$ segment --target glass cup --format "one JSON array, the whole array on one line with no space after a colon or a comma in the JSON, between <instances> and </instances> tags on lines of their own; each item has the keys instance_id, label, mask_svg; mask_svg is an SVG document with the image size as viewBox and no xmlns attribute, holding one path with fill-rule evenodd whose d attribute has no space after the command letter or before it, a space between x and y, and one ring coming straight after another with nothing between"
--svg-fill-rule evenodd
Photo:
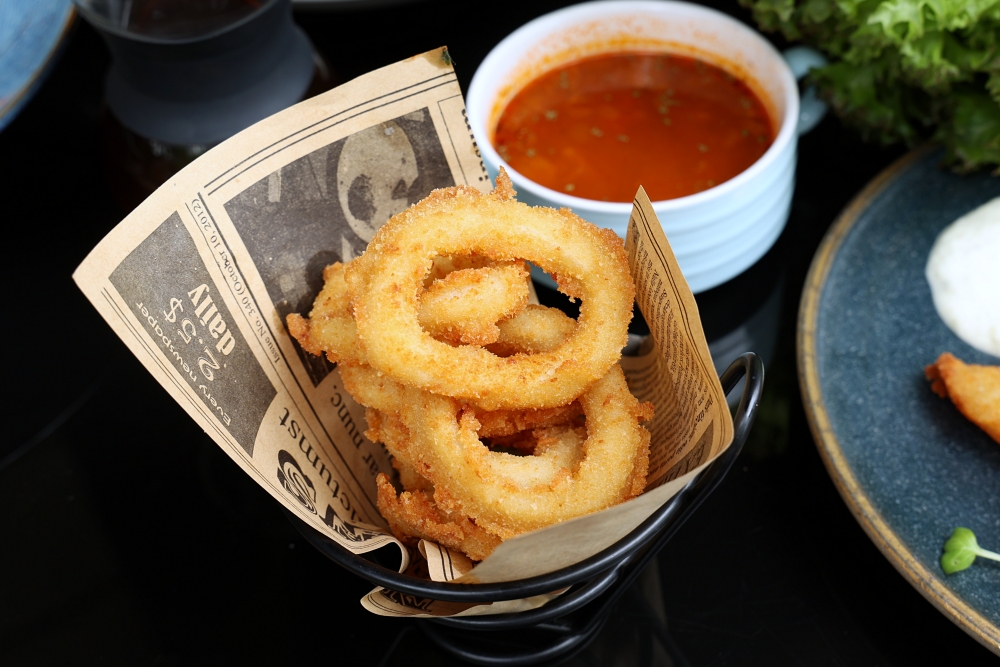
<instances>
[{"instance_id":1,"label":"glass cup","mask_svg":"<svg viewBox=\"0 0 1000 667\"><path fill-rule=\"evenodd\" d=\"M308 37L292 21L291 0L75 0L83 18L99 31L114 58L106 78L106 108L101 120L101 148L113 194L124 210L131 210L162 183L206 150L265 117L332 86L328 66L314 51Z\"/></svg>"}]
</instances>

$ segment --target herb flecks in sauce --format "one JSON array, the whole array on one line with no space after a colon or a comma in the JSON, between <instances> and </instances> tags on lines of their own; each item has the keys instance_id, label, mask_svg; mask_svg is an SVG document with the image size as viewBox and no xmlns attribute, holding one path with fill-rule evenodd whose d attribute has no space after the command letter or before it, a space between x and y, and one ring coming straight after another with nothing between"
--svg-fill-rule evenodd
<instances>
[{"instance_id":1,"label":"herb flecks in sauce","mask_svg":"<svg viewBox=\"0 0 1000 667\"><path fill-rule=\"evenodd\" d=\"M761 157L773 141L773 126L762 103L746 83L715 66L686 56L640 53L602 55L576 61L532 81L512 99L498 122L493 142L502 156L515 170L544 186L594 200L630 202L640 183L654 201L690 195L731 179Z\"/></svg>"}]
</instances>

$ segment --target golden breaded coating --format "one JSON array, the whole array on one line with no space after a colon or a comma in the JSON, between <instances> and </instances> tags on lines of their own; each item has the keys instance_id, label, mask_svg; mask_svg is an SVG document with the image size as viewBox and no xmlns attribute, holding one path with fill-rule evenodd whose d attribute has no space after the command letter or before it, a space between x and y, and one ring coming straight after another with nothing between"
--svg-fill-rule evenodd
<instances>
[{"instance_id":1,"label":"golden breaded coating","mask_svg":"<svg viewBox=\"0 0 1000 667\"><path fill-rule=\"evenodd\" d=\"M397 496L396 491L385 474L380 473L376 479L378 490L377 504L380 512L388 522L392 531L400 540L412 544L418 539L426 539L451 549L461 551L474 560L484 560L501 543L500 538L480 528L469 518L447 513L439 509L430 493L422 490L412 492L404 491Z\"/></svg>"},{"instance_id":2,"label":"golden breaded coating","mask_svg":"<svg viewBox=\"0 0 1000 667\"><path fill-rule=\"evenodd\" d=\"M345 264L337 262L323 269L324 287L316 298L308 320L297 314L289 314L286 319L290 335L297 340L306 352L318 355L325 353L330 361L336 363L361 363L363 358L358 343L356 326L350 308L350 303L344 278Z\"/></svg>"},{"instance_id":3,"label":"golden breaded coating","mask_svg":"<svg viewBox=\"0 0 1000 667\"><path fill-rule=\"evenodd\" d=\"M942 398L950 398L961 413L968 419L977 425L1000 444L1000 366L991 366L966 364L948 352L941 354L936 363L926 366L925 371L926 378L932 381L931 389Z\"/></svg>"},{"instance_id":4,"label":"golden breaded coating","mask_svg":"<svg viewBox=\"0 0 1000 667\"><path fill-rule=\"evenodd\" d=\"M529 272L524 262L490 262L482 267L488 260L461 257L436 259L432 270L442 277L430 282L421 295L419 317L420 324L435 338L453 344L484 345L497 342L501 335L498 325L521 313L529 301ZM324 287L316 298L308 319L298 314L290 314L286 319L289 332L307 352L317 355L325 353L330 361L336 363L365 363L365 356L359 342L344 274L348 265L337 262L323 269ZM467 265L476 268L454 268Z\"/></svg>"},{"instance_id":5,"label":"golden breaded coating","mask_svg":"<svg viewBox=\"0 0 1000 667\"><path fill-rule=\"evenodd\" d=\"M498 177L498 189L492 196L461 186L435 191L419 203L392 218L377 231L364 254L353 260L345 273L358 334L370 365L404 384L454 398L474 402L487 409L547 408L565 405L581 395L608 372L626 346L635 293L623 241L611 230L600 228L566 211L532 207L504 198L503 178ZM477 345L451 346L435 339L420 325L418 313L424 276L436 256L480 253L497 261L528 260L553 276L563 293L583 299L574 331L555 351L502 358Z\"/></svg>"},{"instance_id":6,"label":"golden breaded coating","mask_svg":"<svg viewBox=\"0 0 1000 667\"><path fill-rule=\"evenodd\" d=\"M516 317L498 323L499 334L498 341L486 347L489 351L499 356L510 356L517 353L532 354L554 350L576 330L577 322L558 309L529 303Z\"/></svg>"},{"instance_id":7,"label":"golden breaded coating","mask_svg":"<svg viewBox=\"0 0 1000 667\"><path fill-rule=\"evenodd\" d=\"M480 255L457 255L453 256L438 256L434 258L431 268L424 280L424 288L428 287L433 282L442 278L455 271L467 269L483 268L494 264L493 260L487 257Z\"/></svg>"},{"instance_id":8,"label":"golden breaded coating","mask_svg":"<svg viewBox=\"0 0 1000 667\"><path fill-rule=\"evenodd\" d=\"M493 266L456 270L431 283L421 295L418 317L421 326L435 338L452 344L485 345L496 342L501 337L497 322L512 318L524 309L529 299L529 272L523 262L505 262Z\"/></svg>"},{"instance_id":9,"label":"golden breaded coating","mask_svg":"<svg viewBox=\"0 0 1000 667\"><path fill-rule=\"evenodd\" d=\"M567 405L553 408L514 410L498 410L492 411L476 410L475 415L481 426L478 432L481 438L492 438L508 436L524 431L541 428L561 425L572 421L583 414L583 409L578 400Z\"/></svg>"}]
</instances>

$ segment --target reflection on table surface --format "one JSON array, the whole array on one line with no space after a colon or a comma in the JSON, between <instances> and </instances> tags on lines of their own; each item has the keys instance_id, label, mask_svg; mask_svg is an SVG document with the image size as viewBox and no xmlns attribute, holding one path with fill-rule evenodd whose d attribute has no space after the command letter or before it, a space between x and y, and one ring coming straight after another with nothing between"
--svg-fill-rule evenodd
<instances>
[{"instance_id":1,"label":"reflection on table surface","mask_svg":"<svg viewBox=\"0 0 1000 667\"><path fill-rule=\"evenodd\" d=\"M4 289L16 315L8 325L7 433L0 447L0 565L0 663L7 665L88 663L173 665L290 662L389 665L451 663L420 631L418 623L369 616L357 604L370 585L336 568L304 543L273 500L230 461L145 372L71 283L70 272L119 218L97 157L97 128L107 53L93 30L79 22L61 59L36 97L0 136L7 228ZM859 528L827 477L808 430L796 383L794 336L798 300L810 258L828 226L854 193L901 152L866 145L830 117L801 141L796 194L788 227L774 249L756 269L698 298L713 353L724 359L751 342L768 362L765 394L754 431L732 473L621 601L597 640L568 665L923 665L942 655L966 665L985 664L994 657L929 605L889 564ZM465 87L486 52L514 27L559 5L553 2L513 3L495 9L489 21L469 22L443 2L426 1L368 11L300 14L297 20L344 80L447 42ZM746 18L734 1L721 9Z\"/></svg>"}]
</instances>

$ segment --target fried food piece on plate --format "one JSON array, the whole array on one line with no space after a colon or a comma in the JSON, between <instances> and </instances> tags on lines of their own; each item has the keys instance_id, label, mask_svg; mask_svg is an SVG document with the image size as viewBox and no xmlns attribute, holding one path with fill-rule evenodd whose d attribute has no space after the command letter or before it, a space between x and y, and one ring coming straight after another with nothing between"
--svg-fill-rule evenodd
<instances>
[{"instance_id":1,"label":"fried food piece on plate","mask_svg":"<svg viewBox=\"0 0 1000 667\"><path fill-rule=\"evenodd\" d=\"M927 366L924 371L927 379L932 381L931 389L942 398L950 398L961 413L968 419L977 425L1000 444L1000 366L991 366L967 364L945 351L935 363Z\"/></svg>"}]
</instances>

